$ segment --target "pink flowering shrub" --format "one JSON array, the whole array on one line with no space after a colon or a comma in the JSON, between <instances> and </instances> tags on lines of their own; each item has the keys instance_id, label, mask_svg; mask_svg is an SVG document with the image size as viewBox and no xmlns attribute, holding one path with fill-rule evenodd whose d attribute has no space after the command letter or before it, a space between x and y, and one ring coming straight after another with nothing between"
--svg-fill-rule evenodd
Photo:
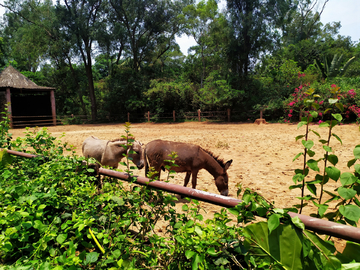
<instances>
[{"instance_id":1,"label":"pink flowering shrub","mask_svg":"<svg viewBox=\"0 0 360 270\"><path fill-rule=\"evenodd\" d=\"M288 100L286 100L284 105L286 118L284 121L285 123L296 122L301 120L300 118L307 115L308 112L303 110L306 106L306 102L312 101L316 104L316 108L312 107L311 109L316 110L318 114L316 122L321 123L330 118L330 112L329 108L334 108L337 112L343 114L344 120L353 121L360 121L360 109L355 100L356 94L354 89L343 91L337 85L333 84L330 87L325 93L315 94L315 89L311 88L310 84L305 83L296 88ZM300 73L299 73L299 78L304 76ZM335 99L341 102L336 104Z\"/></svg>"}]
</instances>

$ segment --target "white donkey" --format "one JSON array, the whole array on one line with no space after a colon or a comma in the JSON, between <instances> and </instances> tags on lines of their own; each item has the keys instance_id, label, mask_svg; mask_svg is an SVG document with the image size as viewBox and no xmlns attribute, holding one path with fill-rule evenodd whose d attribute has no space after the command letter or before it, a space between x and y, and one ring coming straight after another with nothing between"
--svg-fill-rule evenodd
<instances>
[{"instance_id":1,"label":"white donkey","mask_svg":"<svg viewBox=\"0 0 360 270\"><path fill-rule=\"evenodd\" d=\"M142 143L136 140L127 149L125 146L127 143L126 139L119 139L111 141L99 139L93 136L89 136L83 143L82 148L82 152L85 157L92 157L96 159L101 165L105 166L109 166L113 168L117 168L119 163L124 156L125 152L131 159L132 157L132 162L136 165L138 169L142 169L145 163L144 156L144 150L142 146ZM130 150L134 151L134 154L129 153Z\"/></svg>"}]
</instances>

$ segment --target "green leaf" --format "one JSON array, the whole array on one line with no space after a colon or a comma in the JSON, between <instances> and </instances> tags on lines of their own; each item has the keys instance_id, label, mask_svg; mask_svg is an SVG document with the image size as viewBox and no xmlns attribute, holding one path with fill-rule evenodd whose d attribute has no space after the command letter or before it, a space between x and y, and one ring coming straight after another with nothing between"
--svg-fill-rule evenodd
<instances>
[{"instance_id":1,"label":"green leaf","mask_svg":"<svg viewBox=\"0 0 360 270\"><path fill-rule=\"evenodd\" d=\"M360 147L356 147L353 151L354 155L356 159L360 159Z\"/></svg>"},{"instance_id":2,"label":"green leaf","mask_svg":"<svg viewBox=\"0 0 360 270\"><path fill-rule=\"evenodd\" d=\"M59 234L56 239L56 241L60 244L62 244L67 238L67 234Z\"/></svg>"},{"instance_id":3,"label":"green leaf","mask_svg":"<svg viewBox=\"0 0 360 270\"><path fill-rule=\"evenodd\" d=\"M228 211L232 214L236 216L238 216L240 212L236 209L234 208L229 208Z\"/></svg>"},{"instance_id":4,"label":"green leaf","mask_svg":"<svg viewBox=\"0 0 360 270\"><path fill-rule=\"evenodd\" d=\"M335 155L328 155L327 160L332 164L335 166L338 162L338 157Z\"/></svg>"},{"instance_id":5,"label":"green leaf","mask_svg":"<svg viewBox=\"0 0 360 270\"><path fill-rule=\"evenodd\" d=\"M311 130L312 132L320 138L321 137L319 133L313 130Z\"/></svg>"},{"instance_id":6,"label":"green leaf","mask_svg":"<svg viewBox=\"0 0 360 270\"><path fill-rule=\"evenodd\" d=\"M99 256L99 253L95 252L90 252L92 253L87 253L86 256L85 262L83 263L87 264L85 265L93 263L97 261Z\"/></svg>"},{"instance_id":7,"label":"green leaf","mask_svg":"<svg viewBox=\"0 0 360 270\"><path fill-rule=\"evenodd\" d=\"M185 253L185 255L187 259L190 259L197 253L191 250L186 250Z\"/></svg>"},{"instance_id":8,"label":"green leaf","mask_svg":"<svg viewBox=\"0 0 360 270\"><path fill-rule=\"evenodd\" d=\"M329 98L328 100L329 104L334 104L338 102L338 99Z\"/></svg>"},{"instance_id":9,"label":"green leaf","mask_svg":"<svg viewBox=\"0 0 360 270\"><path fill-rule=\"evenodd\" d=\"M199 266L199 264L200 264L202 260L200 255L197 253L196 252L195 258L193 260L192 266L192 270L197 270Z\"/></svg>"},{"instance_id":10,"label":"green leaf","mask_svg":"<svg viewBox=\"0 0 360 270\"><path fill-rule=\"evenodd\" d=\"M313 184L311 184L307 183L306 185L309 191L316 196L316 191L317 189L315 185Z\"/></svg>"},{"instance_id":11,"label":"green leaf","mask_svg":"<svg viewBox=\"0 0 360 270\"><path fill-rule=\"evenodd\" d=\"M342 139L341 141L340 137L333 133L331 135L334 137L342 144Z\"/></svg>"},{"instance_id":12,"label":"green leaf","mask_svg":"<svg viewBox=\"0 0 360 270\"><path fill-rule=\"evenodd\" d=\"M208 252L206 253L212 256L217 256L218 254L215 250L215 248L213 247L209 247L211 248L208 248L206 252Z\"/></svg>"},{"instance_id":13,"label":"green leaf","mask_svg":"<svg viewBox=\"0 0 360 270\"><path fill-rule=\"evenodd\" d=\"M325 169L325 170L328 176L335 181L336 181L340 178L341 172L340 170L335 167L331 166L330 166L326 168Z\"/></svg>"},{"instance_id":14,"label":"green leaf","mask_svg":"<svg viewBox=\"0 0 360 270\"><path fill-rule=\"evenodd\" d=\"M337 120L333 120L329 123L331 123L331 128L335 127L338 123L338 121Z\"/></svg>"},{"instance_id":15,"label":"green leaf","mask_svg":"<svg viewBox=\"0 0 360 270\"><path fill-rule=\"evenodd\" d=\"M360 208L354 205L345 205L347 206L341 205L339 208L340 213L345 217L350 220L357 222L359 222L358 221L360 217Z\"/></svg>"},{"instance_id":16,"label":"green leaf","mask_svg":"<svg viewBox=\"0 0 360 270\"><path fill-rule=\"evenodd\" d=\"M348 263L354 260L357 261L360 257L360 244L352 242L347 242L345 247L342 253L341 254L341 258L344 258L345 262ZM360 269L358 268L352 268L355 269ZM360 268L360 263L359 266Z\"/></svg>"},{"instance_id":17,"label":"green leaf","mask_svg":"<svg viewBox=\"0 0 360 270\"><path fill-rule=\"evenodd\" d=\"M318 112L316 111L310 111L311 116L314 118L318 117Z\"/></svg>"},{"instance_id":18,"label":"green leaf","mask_svg":"<svg viewBox=\"0 0 360 270\"><path fill-rule=\"evenodd\" d=\"M6 149L2 149L4 150L0 150L0 168L2 167L6 167L8 165L12 163L13 159L12 155L8 154L8 153ZM1 126L0 129L1 131Z\"/></svg>"},{"instance_id":19,"label":"green leaf","mask_svg":"<svg viewBox=\"0 0 360 270\"><path fill-rule=\"evenodd\" d=\"M318 166L318 162L312 159L310 161L309 159L306 163L309 167L311 169L318 172L320 171Z\"/></svg>"},{"instance_id":20,"label":"green leaf","mask_svg":"<svg viewBox=\"0 0 360 270\"><path fill-rule=\"evenodd\" d=\"M299 185L291 185L289 188L290 190L298 188L302 188L303 185L301 184L297 184Z\"/></svg>"},{"instance_id":21,"label":"green leaf","mask_svg":"<svg viewBox=\"0 0 360 270\"><path fill-rule=\"evenodd\" d=\"M320 128L325 127L329 127L330 126L329 123L325 122L323 122L319 124L319 127L322 127Z\"/></svg>"},{"instance_id":22,"label":"green leaf","mask_svg":"<svg viewBox=\"0 0 360 270\"><path fill-rule=\"evenodd\" d=\"M254 244L273 257L281 264L284 269L293 269L291 270L303 269L302 259L301 261L302 255L303 237L301 233L291 225L287 225L281 224L274 230L269 234L268 224L265 222L259 222L252 224L245 227L244 230L251 238L251 240L246 238L245 240L250 243Z\"/></svg>"},{"instance_id":23,"label":"green leaf","mask_svg":"<svg viewBox=\"0 0 360 270\"><path fill-rule=\"evenodd\" d=\"M314 143L312 140L306 140L308 141L302 140L302 143L305 148L310 149L313 147Z\"/></svg>"},{"instance_id":24,"label":"green leaf","mask_svg":"<svg viewBox=\"0 0 360 270\"><path fill-rule=\"evenodd\" d=\"M336 103L335 105L342 113L344 111L344 107L342 103ZM339 121L341 121L340 119Z\"/></svg>"},{"instance_id":25,"label":"green leaf","mask_svg":"<svg viewBox=\"0 0 360 270\"><path fill-rule=\"evenodd\" d=\"M318 212L321 218L322 216L323 218L324 213L325 213L329 206L325 204L319 204L313 201L314 204L317 208L318 206Z\"/></svg>"},{"instance_id":26,"label":"green leaf","mask_svg":"<svg viewBox=\"0 0 360 270\"><path fill-rule=\"evenodd\" d=\"M354 197L356 194L357 193L356 190L350 189L352 188L339 187L337 191L338 191L339 195L346 200L348 200Z\"/></svg>"},{"instance_id":27,"label":"green leaf","mask_svg":"<svg viewBox=\"0 0 360 270\"><path fill-rule=\"evenodd\" d=\"M292 177L294 178L292 178L294 183L297 184L297 182L299 182L303 181L304 177L304 175L302 174L297 174Z\"/></svg>"},{"instance_id":28,"label":"green leaf","mask_svg":"<svg viewBox=\"0 0 360 270\"><path fill-rule=\"evenodd\" d=\"M195 232L201 237L203 234L203 232L199 226L195 226Z\"/></svg>"},{"instance_id":29,"label":"green leaf","mask_svg":"<svg viewBox=\"0 0 360 270\"><path fill-rule=\"evenodd\" d=\"M306 135L300 135L296 137L295 140L297 141L305 136Z\"/></svg>"},{"instance_id":30,"label":"green leaf","mask_svg":"<svg viewBox=\"0 0 360 270\"><path fill-rule=\"evenodd\" d=\"M123 199L123 198L117 196L113 196L112 195L111 200L115 202L120 206L124 205L125 203Z\"/></svg>"},{"instance_id":31,"label":"green leaf","mask_svg":"<svg viewBox=\"0 0 360 270\"><path fill-rule=\"evenodd\" d=\"M332 151L331 147L327 146L328 145L323 145L323 149L327 152L332 152Z\"/></svg>"},{"instance_id":32,"label":"green leaf","mask_svg":"<svg viewBox=\"0 0 360 270\"><path fill-rule=\"evenodd\" d=\"M307 125L307 121L302 121L298 123L297 127L298 129L304 125Z\"/></svg>"},{"instance_id":33,"label":"green leaf","mask_svg":"<svg viewBox=\"0 0 360 270\"><path fill-rule=\"evenodd\" d=\"M351 159L353 160L349 160L347 164L348 169L349 168L353 165L354 165L357 160L358 159Z\"/></svg>"},{"instance_id":34,"label":"green leaf","mask_svg":"<svg viewBox=\"0 0 360 270\"><path fill-rule=\"evenodd\" d=\"M293 161L294 161L299 157L304 154L302 153L302 151L301 153L299 153L294 157Z\"/></svg>"},{"instance_id":35,"label":"green leaf","mask_svg":"<svg viewBox=\"0 0 360 270\"><path fill-rule=\"evenodd\" d=\"M307 154L311 157L313 157L315 154L315 152L311 150L307 150Z\"/></svg>"},{"instance_id":36,"label":"green leaf","mask_svg":"<svg viewBox=\"0 0 360 270\"><path fill-rule=\"evenodd\" d=\"M341 120L343 119L341 114L332 114L333 117L339 122L343 121Z\"/></svg>"},{"instance_id":37,"label":"green leaf","mask_svg":"<svg viewBox=\"0 0 360 270\"><path fill-rule=\"evenodd\" d=\"M273 214L273 216L272 214L268 220L268 224L269 234L271 234L271 232L277 228L280 224L280 217L282 217L278 214Z\"/></svg>"},{"instance_id":38,"label":"green leaf","mask_svg":"<svg viewBox=\"0 0 360 270\"><path fill-rule=\"evenodd\" d=\"M360 164L356 164L354 167L356 173L360 174Z\"/></svg>"},{"instance_id":39,"label":"green leaf","mask_svg":"<svg viewBox=\"0 0 360 270\"><path fill-rule=\"evenodd\" d=\"M344 172L346 173L341 174L340 179L342 185L345 186L350 185L356 182L357 181L357 177L355 177L352 173L348 172Z\"/></svg>"},{"instance_id":40,"label":"green leaf","mask_svg":"<svg viewBox=\"0 0 360 270\"><path fill-rule=\"evenodd\" d=\"M296 217L291 217L291 220L293 224L297 227L302 230L305 230L305 226L304 224L298 216L294 216Z\"/></svg>"},{"instance_id":41,"label":"green leaf","mask_svg":"<svg viewBox=\"0 0 360 270\"><path fill-rule=\"evenodd\" d=\"M117 250L112 251L112 255L113 255L115 259L119 258L121 254L121 251L119 249L115 249Z\"/></svg>"}]
</instances>

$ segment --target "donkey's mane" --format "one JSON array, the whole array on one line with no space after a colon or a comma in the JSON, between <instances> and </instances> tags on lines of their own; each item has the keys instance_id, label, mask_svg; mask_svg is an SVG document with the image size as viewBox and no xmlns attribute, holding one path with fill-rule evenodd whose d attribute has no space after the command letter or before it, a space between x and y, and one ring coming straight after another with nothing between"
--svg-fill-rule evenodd
<instances>
[{"instance_id":1,"label":"donkey's mane","mask_svg":"<svg viewBox=\"0 0 360 270\"><path fill-rule=\"evenodd\" d=\"M123 138L117 138L119 139L110 140L110 142L127 141L127 139ZM135 141L135 138L133 137L129 137L127 138Z\"/></svg>"},{"instance_id":2,"label":"donkey's mane","mask_svg":"<svg viewBox=\"0 0 360 270\"><path fill-rule=\"evenodd\" d=\"M220 159L218 155L212 154L214 153L210 151L210 150L202 148L201 146L200 148L207 153L212 157L218 162L220 166L224 168L225 167L225 163L223 159Z\"/></svg>"}]
</instances>

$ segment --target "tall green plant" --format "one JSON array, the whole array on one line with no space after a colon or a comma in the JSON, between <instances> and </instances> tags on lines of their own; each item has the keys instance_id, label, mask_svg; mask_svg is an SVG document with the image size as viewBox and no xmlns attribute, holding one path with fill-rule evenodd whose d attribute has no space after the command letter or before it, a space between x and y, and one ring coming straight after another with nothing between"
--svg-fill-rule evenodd
<instances>
[{"instance_id":1,"label":"tall green plant","mask_svg":"<svg viewBox=\"0 0 360 270\"><path fill-rule=\"evenodd\" d=\"M343 111L344 107L339 101L340 93L339 87L334 86L330 89L333 96L328 99L328 107L323 113L331 113L331 119L327 120L319 125L319 127L328 128L328 135L326 139L322 139L319 133L310 128L310 124L318 116L320 105L315 99L321 97L315 93L315 90L311 88L305 92L306 96L303 102L306 114L298 124L298 128L305 126L306 128L305 133L296 137L296 140L302 140L304 151L296 155L294 159L295 160L303 155L303 168L295 170L295 174L293 178L294 184L290 189L299 188L301 189L300 205L296 205L300 213L307 204L305 201L311 201L318 208L317 213L311 214L318 217L326 217L330 220L355 225L360 217L360 203L356 196L360 194L359 183L360 165L355 163L360 157L360 145L357 145L354 150L354 159L348 162L348 168L354 165L354 173L347 172L343 173L335 167L339 160L330 145L331 138L335 138L342 144L341 138L332 131L342 120L342 116L335 110ZM310 131L318 137L324 151L323 157L316 160L312 158L315 156L314 145L314 141L309 138ZM329 180L339 181L339 178L342 186L333 191L326 190L325 187ZM326 213L329 206L328 203L333 201L338 201L334 211ZM331 198L323 203L323 197L324 193L329 194ZM323 163L324 171L320 172L320 163ZM309 192L313 195L305 195L305 187ZM316 173L315 177L308 175L312 171ZM311 176L310 182L305 180Z\"/></svg>"},{"instance_id":2,"label":"tall green plant","mask_svg":"<svg viewBox=\"0 0 360 270\"><path fill-rule=\"evenodd\" d=\"M11 123L10 117L10 113L8 112L8 108L9 104L5 104L5 110L2 112L0 112L2 120L0 122L0 148L6 148L10 147L10 142L12 138L12 135L9 131L11 127L10 123Z\"/></svg>"}]
</instances>

